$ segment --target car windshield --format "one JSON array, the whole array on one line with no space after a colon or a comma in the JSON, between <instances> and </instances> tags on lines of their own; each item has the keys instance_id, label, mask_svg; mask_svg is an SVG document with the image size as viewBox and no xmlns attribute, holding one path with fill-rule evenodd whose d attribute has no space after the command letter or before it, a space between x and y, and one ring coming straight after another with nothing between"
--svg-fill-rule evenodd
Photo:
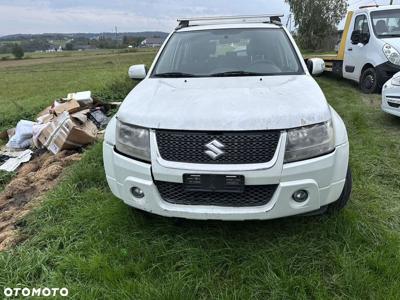
<instances>
[{"instance_id":1,"label":"car windshield","mask_svg":"<svg viewBox=\"0 0 400 300\"><path fill-rule=\"evenodd\" d=\"M374 31L378 38L383 38L400 37L400 10L396 9L397 10L389 10L372 12L371 14Z\"/></svg>"},{"instance_id":2,"label":"car windshield","mask_svg":"<svg viewBox=\"0 0 400 300\"><path fill-rule=\"evenodd\" d=\"M262 28L258 29L231 29L199 30L175 33L168 42L159 59L151 77L220 77L243 76L257 76L303 74L304 71L292 44L283 29Z\"/></svg>"}]
</instances>

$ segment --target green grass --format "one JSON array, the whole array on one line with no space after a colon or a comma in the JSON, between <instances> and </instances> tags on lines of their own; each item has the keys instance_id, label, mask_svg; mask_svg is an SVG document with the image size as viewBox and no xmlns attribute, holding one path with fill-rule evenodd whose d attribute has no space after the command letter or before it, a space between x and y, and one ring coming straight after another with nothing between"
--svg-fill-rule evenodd
<instances>
[{"instance_id":1,"label":"green grass","mask_svg":"<svg viewBox=\"0 0 400 300\"><path fill-rule=\"evenodd\" d=\"M86 152L82 161L69 168L62 183L48 195L42 206L21 223L21 231L28 239L22 244L0 255L0 286L16 287L68 287L73 299L252 299L398 299L400 295L400 193L399 140L400 120L384 114L379 110L379 96L364 96L350 83L326 77L317 79L329 101L345 120L351 143L351 165L353 170L354 188L350 204L340 215L327 217L293 218L262 222L203 222L150 217L128 208L111 194L106 183L103 170L100 144L94 146ZM62 93L60 81L53 92ZM140 60L131 59L132 64ZM112 90L119 90L115 84Z\"/></svg>"},{"instance_id":2,"label":"green grass","mask_svg":"<svg viewBox=\"0 0 400 300\"><path fill-rule=\"evenodd\" d=\"M0 130L7 129L14 126L19 119L34 119L38 112L51 104L56 98L66 97L67 93L84 90L98 91L104 89L105 86L118 79L122 80L126 78L127 71L129 66L135 63L150 63L155 53L150 52L140 53L112 53L107 55L97 56L94 52L92 55L86 54L82 57L80 53L76 53L71 57L67 57L65 61L50 60L50 63L41 63L41 58L32 62L37 64L25 66L16 61L14 65L9 66L9 62L0 62Z\"/></svg>"},{"instance_id":3,"label":"green grass","mask_svg":"<svg viewBox=\"0 0 400 300\"><path fill-rule=\"evenodd\" d=\"M4 188L11 180L15 175L15 173L14 172L10 172L0 171L0 194L4 189Z\"/></svg>"}]
</instances>

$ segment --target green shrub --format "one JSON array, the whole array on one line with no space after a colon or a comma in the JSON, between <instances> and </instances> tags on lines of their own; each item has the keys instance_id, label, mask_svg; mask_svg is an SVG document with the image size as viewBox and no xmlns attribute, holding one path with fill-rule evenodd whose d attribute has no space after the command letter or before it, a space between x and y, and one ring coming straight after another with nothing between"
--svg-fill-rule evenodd
<instances>
[{"instance_id":1,"label":"green shrub","mask_svg":"<svg viewBox=\"0 0 400 300\"><path fill-rule=\"evenodd\" d=\"M12 49L12 53L16 59L22 59L24 56L24 51L22 47L18 44L14 44Z\"/></svg>"},{"instance_id":2,"label":"green shrub","mask_svg":"<svg viewBox=\"0 0 400 300\"><path fill-rule=\"evenodd\" d=\"M102 89L96 92L94 92L94 96L101 99L101 100L106 102L119 101L123 101L128 93L132 90L135 85L135 81L134 81L126 76L122 77L124 78L120 78L107 85Z\"/></svg>"}]
</instances>

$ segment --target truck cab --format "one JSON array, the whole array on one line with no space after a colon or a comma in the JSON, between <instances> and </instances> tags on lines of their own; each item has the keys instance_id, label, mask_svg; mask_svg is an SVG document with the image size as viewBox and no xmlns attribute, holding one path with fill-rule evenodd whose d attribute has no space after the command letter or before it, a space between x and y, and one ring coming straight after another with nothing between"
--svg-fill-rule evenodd
<instances>
[{"instance_id":1,"label":"truck cab","mask_svg":"<svg viewBox=\"0 0 400 300\"><path fill-rule=\"evenodd\" d=\"M364 6L354 11L349 11L347 17L341 42L337 56L320 56L325 60L328 71L331 71L340 76L358 82L363 93L370 93L379 92L382 88L385 82L392 78L394 74L400 71L400 5L380 6L375 5L373 6Z\"/></svg>"}]
</instances>

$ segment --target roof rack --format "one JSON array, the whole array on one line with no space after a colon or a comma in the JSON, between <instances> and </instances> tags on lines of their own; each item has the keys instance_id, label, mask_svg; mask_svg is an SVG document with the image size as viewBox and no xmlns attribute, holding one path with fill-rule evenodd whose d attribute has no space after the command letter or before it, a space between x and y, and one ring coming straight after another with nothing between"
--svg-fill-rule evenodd
<instances>
[{"instance_id":1,"label":"roof rack","mask_svg":"<svg viewBox=\"0 0 400 300\"><path fill-rule=\"evenodd\" d=\"M377 4L372 4L370 5L364 5L359 7L359 9L370 8L374 7L378 8L380 6Z\"/></svg>"},{"instance_id":2,"label":"roof rack","mask_svg":"<svg viewBox=\"0 0 400 300\"><path fill-rule=\"evenodd\" d=\"M261 23L269 23L278 25L282 25L281 18L285 16L282 14L266 14L264 15L255 15L233 16L221 16L207 17L181 18L177 20L179 23L178 27L175 29L179 29L191 26L191 22L200 22L205 23L208 25L215 24L219 24L225 21L231 21L235 20L244 23L249 23L256 20L263 20L257 23L263 22Z\"/></svg>"}]
</instances>

